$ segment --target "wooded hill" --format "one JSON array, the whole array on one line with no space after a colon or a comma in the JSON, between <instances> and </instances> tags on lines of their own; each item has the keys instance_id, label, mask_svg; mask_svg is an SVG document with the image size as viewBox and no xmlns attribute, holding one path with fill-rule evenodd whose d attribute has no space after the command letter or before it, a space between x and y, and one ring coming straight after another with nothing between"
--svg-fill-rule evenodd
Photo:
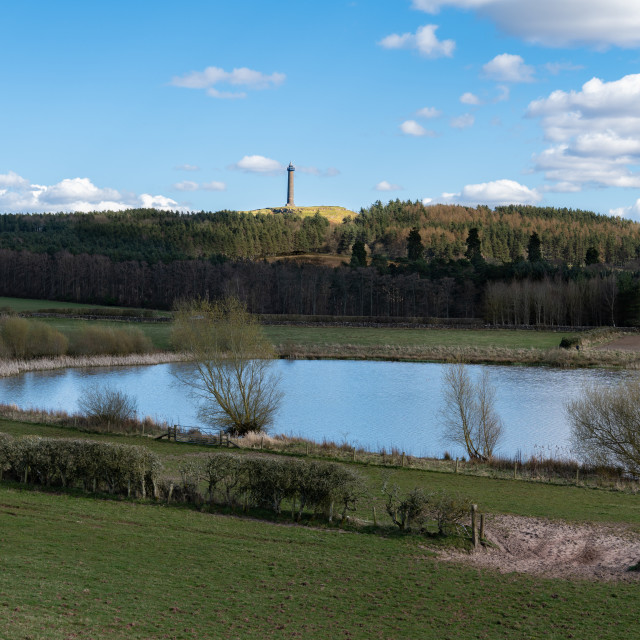
<instances>
[{"instance_id":1,"label":"wooded hill","mask_svg":"<svg viewBox=\"0 0 640 640\"><path fill-rule=\"evenodd\" d=\"M370 255L383 255L393 260L407 256L407 238L411 228L418 228L425 250L425 258L459 259L464 256L469 229L477 227L482 244L482 254L488 261L509 262L524 256L530 235L535 231L541 239L544 259L576 265L583 264L588 247L597 248L601 260L609 264L623 264L637 258L640 253L640 224L586 211L525 206L498 207L494 210L481 206L474 208L450 205L423 206L420 202L402 202L397 200L384 205L378 202L337 224L331 222L321 214L303 217L286 210L258 215L228 211L186 214L146 209L112 212L57 214L0 214L0 248L52 254L62 251L78 254L104 255L115 261L139 260L149 263L194 259L239 258L257 259L300 252L343 254L348 261L355 239L366 243Z\"/></svg>"}]
</instances>

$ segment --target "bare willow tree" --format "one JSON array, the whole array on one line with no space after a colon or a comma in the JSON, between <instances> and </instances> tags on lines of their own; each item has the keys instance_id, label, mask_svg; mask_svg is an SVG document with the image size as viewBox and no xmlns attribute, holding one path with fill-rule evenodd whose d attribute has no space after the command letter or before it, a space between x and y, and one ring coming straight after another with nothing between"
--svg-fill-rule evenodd
<instances>
[{"instance_id":1,"label":"bare willow tree","mask_svg":"<svg viewBox=\"0 0 640 640\"><path fill-rule=\"evenodd\" d=\"M578 398L568 403L567 413L571 427L571 438L574 449L583 460L598 464L620 466L635 475L640 474L640 380L636 379L611 387L586 386Z\"/></svg>"},{"instance_id":2,"label":"bare willow tree","mask_svg":"<svg viewBox=\"0 0 640 640\"><path fill-rule=\"evenodd\" d=\"M186 352L193 364L193 368L181 377L203 401L199 413L200 418L207 423L221 428L232 435L243 435L250 432L266 431L272 423L282 397L279 387L280 376L272 370L275 354L273 348L264 335L257 319L248 312L243 304L235 298L227 298L214 303L204 300L182 302L175 306L172 340L175 347Z\"/></svg>"},{"instance_id":3,"label":"bare willow tree","mask_svg":"<svg viewBox=\"0 0 640 640\"><path fill-rule=\"evenodd\" d=\"M495 388L491 383L488 371L485 368L477 384L472 381L466 366L460 362L448 366L443 377L444 406L440 412L445 425L444 438L463 447L471 459L487 460L492 457L503 431L502 422L495 409Z\"/></svg>"}]
</instances>

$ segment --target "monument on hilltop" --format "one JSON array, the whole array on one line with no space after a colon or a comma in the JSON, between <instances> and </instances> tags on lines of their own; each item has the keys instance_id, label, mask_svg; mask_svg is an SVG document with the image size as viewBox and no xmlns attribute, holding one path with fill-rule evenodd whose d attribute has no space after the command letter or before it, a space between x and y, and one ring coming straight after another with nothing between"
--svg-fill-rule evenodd
<instances>
[{"instance_id":1,"label":"monument on hilltop","mask_svg":"<svg viewBox=\"0 0 640 640\"><path fill-rule=\"evenodd\" d=\"M294 174L295 168L291 162L290 163L287 169L288 175L287 201L286 207L295 207L294 200Z\"/></svg>"}]
</instances>

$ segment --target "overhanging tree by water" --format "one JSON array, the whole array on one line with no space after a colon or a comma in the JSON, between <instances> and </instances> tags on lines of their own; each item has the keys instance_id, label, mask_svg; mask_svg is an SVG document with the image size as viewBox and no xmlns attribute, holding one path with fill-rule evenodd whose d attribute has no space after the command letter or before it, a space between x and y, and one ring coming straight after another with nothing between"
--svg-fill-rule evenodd
<instances>
[{"instance_id":1,"label":"overhanging tree by water","mask_svg":"<svg viewBox=\"0 0 640 640\"><path fill-rule=\"evenodd\" d=\"M282 397L279 387L280 377L271 369L276 352L265 337L256 318L248 313L245 306L235 298L228 298L214 303L205 300L182 302L175 310L172 338L175 346L188 354L193 364L192 372L181 378L203 402L198 413L201 419L234 435L242 435L254 431L266 431L272 423Z\"/></svg>"}]
</instances>

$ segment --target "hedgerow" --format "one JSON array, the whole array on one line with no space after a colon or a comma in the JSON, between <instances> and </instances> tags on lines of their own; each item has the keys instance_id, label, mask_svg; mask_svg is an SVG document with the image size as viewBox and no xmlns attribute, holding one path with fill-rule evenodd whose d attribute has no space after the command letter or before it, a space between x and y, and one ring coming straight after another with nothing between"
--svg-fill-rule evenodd
<instances>
[{"instance_id":1,"label":"hedgerow","mask_svg":"<svg viewBox=\"0 0 640 640\"><path fill-rule=\"evenodd\" d=\"M4 478L47 486L80 487L87 491L106 491L112 494L146 497L149 492L157 496L158 473L161 465L158 457L145 447L74 439L56 439L31 436L15 439L6 434L0 434L0 470Z\"/></svg>"}]
</instances>

